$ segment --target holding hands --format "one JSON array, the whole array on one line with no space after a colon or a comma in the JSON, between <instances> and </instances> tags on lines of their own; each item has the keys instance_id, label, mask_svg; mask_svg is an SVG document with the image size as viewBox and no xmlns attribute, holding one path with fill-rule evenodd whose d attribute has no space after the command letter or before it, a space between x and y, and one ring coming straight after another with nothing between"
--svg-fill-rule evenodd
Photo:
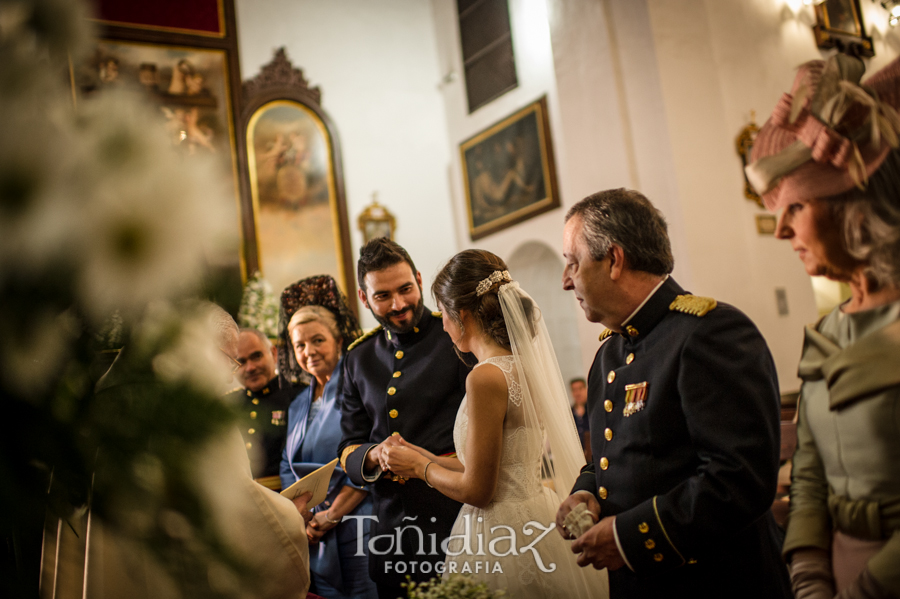
<instances>
[{"instance_id":1,"label":"holding hands","mask_svg":"<svg viewBox=\"0 0 900 599\"><path fill-rule=\"evenodd\" d=\"M380 444L381 450L380 454L381 466L383 470L390 471L399 476L406 479L413 478L422 478L424 474L424 469L427 464L432 461L434 456L420 447L408 442L398 435L393 435Z\"/></svg>"}]
</instances>

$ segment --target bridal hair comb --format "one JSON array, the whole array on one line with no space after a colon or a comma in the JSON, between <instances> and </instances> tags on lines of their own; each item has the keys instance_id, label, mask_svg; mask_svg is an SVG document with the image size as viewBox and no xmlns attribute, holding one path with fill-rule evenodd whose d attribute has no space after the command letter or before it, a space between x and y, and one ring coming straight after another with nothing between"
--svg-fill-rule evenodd
<instances>
[{"instance_id":1,"label":"bridal hair comb","mask_svg":"<svg viewBox=\"0 0 900 599\"><path fill-rule=\"evenodd\" d=\"M512 280L510 274L507 270L501 271L493 271L490 276L480 281L476 289L476 294L479 298L489 291L493 286L495 284L501 281L511 282Z\"/></svg>"}]
</instances>

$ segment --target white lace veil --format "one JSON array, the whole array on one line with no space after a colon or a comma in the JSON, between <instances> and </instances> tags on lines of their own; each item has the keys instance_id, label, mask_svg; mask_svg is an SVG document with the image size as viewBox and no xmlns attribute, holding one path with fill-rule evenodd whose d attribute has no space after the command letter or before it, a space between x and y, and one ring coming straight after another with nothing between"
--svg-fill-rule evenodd
<instances>
[{"instance_id":1,"label":"white lace veil","mask_svg":"<svg viewBox=\"0 0 900 599\"><path fill-rule=\"evenodd\" d=\"M560 497L567 496L585 461L564 383L543 317L534 300L514 281L500 287L498 293L522 390L524 424L531 430L539 431L543 429L552 459L548 461L556 490Z\"/></svg>"}]
</instances>

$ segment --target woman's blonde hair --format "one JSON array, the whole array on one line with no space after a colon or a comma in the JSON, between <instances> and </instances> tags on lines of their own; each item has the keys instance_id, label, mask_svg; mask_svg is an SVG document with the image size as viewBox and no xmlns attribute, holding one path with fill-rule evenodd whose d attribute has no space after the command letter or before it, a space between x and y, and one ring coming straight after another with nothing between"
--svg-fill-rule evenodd
<instances>
[{"instance_id":1,"label":"woman's blonde hair","mask_svg":"<svg viewBox=\"0 0 900 599\"><path fill-rule=\"evenodd\" d=\"M322 306L316 305L307 305L299 308L292 317L287 326L289 335L296 326L313 322L318 322L327 328L335 340L340 344L342 338L340 334L336 317L330 310Z\"/></svg>"}]
</instances>

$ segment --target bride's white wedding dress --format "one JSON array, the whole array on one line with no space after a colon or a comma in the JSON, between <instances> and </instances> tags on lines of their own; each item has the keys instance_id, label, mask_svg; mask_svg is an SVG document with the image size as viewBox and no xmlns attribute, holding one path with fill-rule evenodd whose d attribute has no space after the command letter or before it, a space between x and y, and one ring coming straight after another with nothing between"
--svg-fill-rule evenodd
<instances>
[{"instance_id":1,"label":"bride's white wedding dress","mask_svg":"<svg viewBox=\"0 0 900 599\"><path fill-rule=\"evenodd\" d=\"M490 357L475 368L495 367L503 371L508 387L507 413L504 422L499 477L495 494L490 505L482 509L467 504L463 506L453 528L448 546L444 577L457 573L470 574L493 589L504 589L512 599L550 598L572 599L608 597L607 572L578 566L569 541L563 539L555 528L555 516L561 501L556 492L542 484L541 476L544 432L543 419L530 414L528 398L520 382L515 356ZM464 466L468 421L466 397L461 404L454 427L454 442L458 458Z\"/></svg>"}]
</instances>

